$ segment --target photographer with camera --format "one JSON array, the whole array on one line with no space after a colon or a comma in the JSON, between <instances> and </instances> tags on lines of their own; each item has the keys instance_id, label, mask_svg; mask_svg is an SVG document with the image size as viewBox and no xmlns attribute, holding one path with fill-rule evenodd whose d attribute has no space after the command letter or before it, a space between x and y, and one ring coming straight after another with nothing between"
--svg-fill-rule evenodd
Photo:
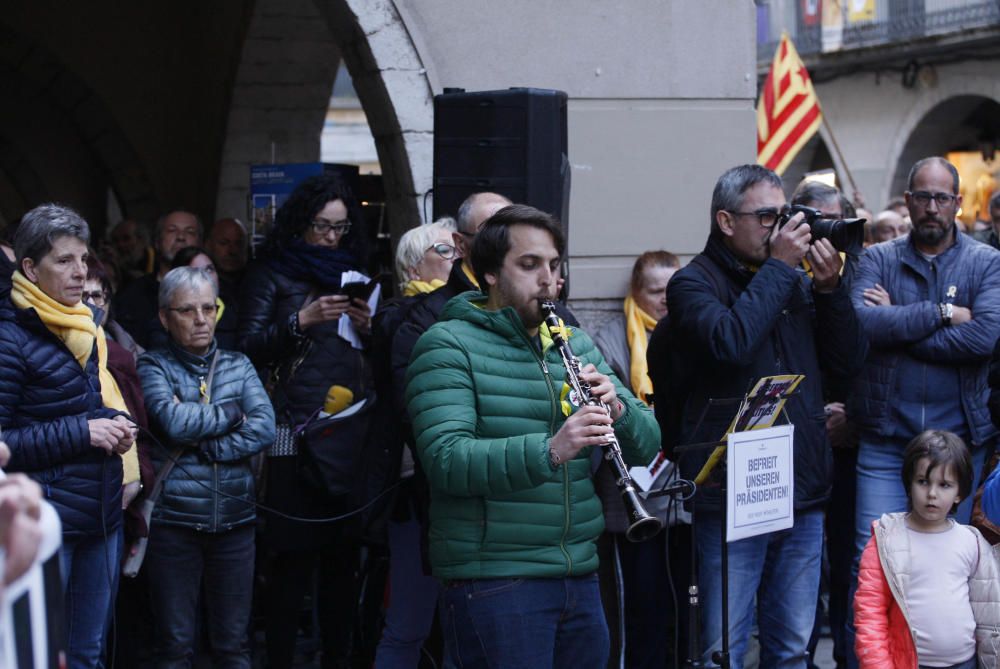
<instances>
[{"instance_id":1,"label":"photographer with camera","mask_svg":"<svg viewBox=\"0 0 1000 669\"><path fill-rule=\"evenodd\" d=\"M823 373L853 375L864 361L865 343L839 272L843 263L831 239L817 239L801 213L789 217L779 175L759 165L742 165L724 172L715 186L711 207L711 232L704 251L672 278L668 295L669 325L663 320L654 332L648 353L650 374L653 379L657 413L668 457L678 459L683 478L693 478L707 459L707 449L678 456L673 449L684 444L721 438L731 417L708 411L701 428L697 427L709 399L742 397L759 377L780 374L805 374L805 378L785 407L794 426L794 527L786 530L729 543L730 666L742 666L754 617L760 630L761 667L805 666L806 650L812 628L820 577L824 507L830 488L830 448L825 429L821 378ZM701 487L694 500L695 539L698 546L702 609L702 651L706 661L721 644L721 494L718 485ZM800 266L808 258L814 273L811 280Z\"/></svg>"}]
</instances>

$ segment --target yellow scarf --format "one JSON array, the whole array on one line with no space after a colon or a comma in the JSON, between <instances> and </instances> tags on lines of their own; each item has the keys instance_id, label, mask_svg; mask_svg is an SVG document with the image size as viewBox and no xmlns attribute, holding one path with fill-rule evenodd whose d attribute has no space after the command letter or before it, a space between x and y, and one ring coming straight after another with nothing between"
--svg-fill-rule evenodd
<instances>
[{"instance_id":1,"label":"yellow scarf","mask_svg":"<svg viewBox=\"0 0 1000 669\"><path fill-rule=\"evenodd\" d=\"M69 307L55 301L29 280L18 269L12 276L11 300L18 309L34 309L46 327L62 341L84 369L97 343L99 378L103 403L105 407L127 413L127 409L117 384L107 368L107 343L103 329L94 322L92 313L88 307L82 303ZM132 448L122 457L125 473L123 484L139 480L139 471L136 449Z\"/></svg>"},{"instance_id":2,"label":"yellow scarf","mask_svg":"<svg viewBox=\"0 0 1000 669\"><path fill-rule=\"evenodd\" d=\"M475 276L471 269L464 261L460 261L461 263L461 267L466 277L470 282L473 285L478 289L480 288L478 281Z\"/></svg>"},{"instance_id":3,"label":"yellow scarf","mask_svg":"<svg viewBox=\"0 0 1000 669\"><path fill-rule=\"evenodd\" d=\"M646 356L648 341L648 333L655 328L657 321L638 306L630 294L624 300L624 310L626 321L626 336L630 351L631 362L630 367L630 379L632 388L636 397L648 404L647 396L652 394L653 390L652 384L649 378Z\"/></svg>"},{"instance_id":4,"label":"yellow scarf","mask_svg":"<svg viewBox=\"0 0 1000 669\"><path fill-rule=\"evenodd\" d=\"M409 297L419 294L432 292L446 283L439 279L434 279L428 282L417 280L411 280L406 283L403 289L403 296Z\"/></svg>"}]
</instances>

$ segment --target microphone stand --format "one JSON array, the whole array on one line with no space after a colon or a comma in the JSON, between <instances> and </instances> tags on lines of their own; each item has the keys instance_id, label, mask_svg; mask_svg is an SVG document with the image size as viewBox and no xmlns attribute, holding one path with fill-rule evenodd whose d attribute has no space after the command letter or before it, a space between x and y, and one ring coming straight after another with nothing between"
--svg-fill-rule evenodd
<instances>
[{"instance_id":1,"label":"microphone stand","mask_svg":"<svg viewBox=\"0 0 1000 669\"><path fill-rule=\"evenodd\" d=\"M698 581L697 556L697 543L694 538L694 517L692 513L692 526L690 583L687 589L689 614L688 643L688 656L683 666L689 669L709 669L709 665L700 661L700 602ZM664 496L679 496L684 500L690 499L695 494L697 487L692 481L679 478L659 489L650 491L645 495L646 499ZM675 472L677 471L675 462Z\"/></svg>"}]
</instances>

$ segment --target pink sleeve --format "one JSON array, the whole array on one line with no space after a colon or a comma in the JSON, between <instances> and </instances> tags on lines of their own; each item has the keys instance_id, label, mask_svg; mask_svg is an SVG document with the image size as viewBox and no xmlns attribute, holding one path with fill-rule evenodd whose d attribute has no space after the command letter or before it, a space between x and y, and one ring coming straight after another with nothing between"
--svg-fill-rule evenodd
<instances>
[{"instance_id":1,"label":"pink sleeve","mask_svg":"<svg viewBox=\"0 0 1000 669\"><path fill-rule=\"evenodd\" d=\"M861 559L858 580L858 586L854 602L854 617L856 630L855 647L860 669L893 669L892 657L889 646L889 609L895 603L882 569L875 540L872 536L865 548Z\"/></svg>"}]
</instances>

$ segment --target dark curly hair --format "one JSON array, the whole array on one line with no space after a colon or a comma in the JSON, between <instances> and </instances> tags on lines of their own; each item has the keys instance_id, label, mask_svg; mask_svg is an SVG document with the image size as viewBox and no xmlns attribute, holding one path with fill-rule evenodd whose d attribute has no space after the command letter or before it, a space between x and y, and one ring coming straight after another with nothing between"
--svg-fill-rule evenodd
<instances>
[{"instance_id":1,"label":"dark curly hair","mask_svg":"<svg viewBox=\"0 0 1000 669\"><path fill-rule=\"evenodd\" d=\"M341 238L339 247L351 253L361 267L367 263L367 243L365 231L365 223L361 209L349 185L338 175L321 175L308 178L301 182L277 212L274 225L265 242L265 252L270 255L279 255L295 238L301 238L316 215L329 202L340 199L345 204L352 226L350 231Z\"/></svg>"}]
</instances>

